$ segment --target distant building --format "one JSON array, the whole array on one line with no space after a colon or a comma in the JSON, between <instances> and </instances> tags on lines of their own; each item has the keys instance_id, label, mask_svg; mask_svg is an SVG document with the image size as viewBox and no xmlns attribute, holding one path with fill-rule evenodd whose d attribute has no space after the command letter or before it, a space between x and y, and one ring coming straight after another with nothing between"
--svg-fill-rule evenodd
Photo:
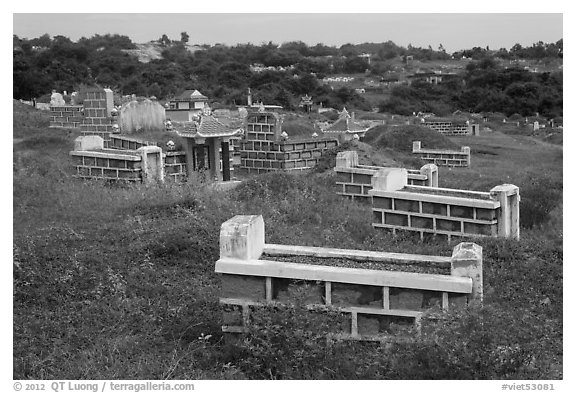
<instances>
[{"instance_id":1,"label":"distant building","mask_svg":"<svg viewBox=\"0 0 576 393\"><path fill-rule=\"evenodd\" d=\"M452 73L442 73L442 71L435 71L433 72L418 72L410 76L408 76L412 81L417 80L423 80L431 84L439 84L446 80L454 78L458 74Z\"/></svg>"},{"instance_id":2,"label":"distant building","mask_svg":"<svg viewBox=\"0 0 576 393\"><path fill-rule=\"evenodd\" d=\"M203 112L204 108L208 106L208 98L202 94L197 90L186 90L178 96L169 101L166 110L166 118L175 121L185 122L186 121L192 121L194 117Z\"/></svg>"},{"instance_id":3,"label":"distant building","mask_svg":"<svg viewBox=\"0 0 576 393\"><path fill-rule=\"evenodd\" d=\"M364 54L360 54L358 57L362 58L366 60L369 66L371 63L371 54L369 53L362 53Z\"/></svg>"}]
</instances>

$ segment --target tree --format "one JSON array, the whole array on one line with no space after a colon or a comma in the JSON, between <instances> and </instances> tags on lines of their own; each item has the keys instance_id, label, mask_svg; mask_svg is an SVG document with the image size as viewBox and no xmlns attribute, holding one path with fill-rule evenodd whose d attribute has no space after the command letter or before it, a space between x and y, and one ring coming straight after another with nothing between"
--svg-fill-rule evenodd
<instances>
[{"instance_id":1,"label":"tree","mask_svg":"<svg viewBox=\"0 0 576 393\"><path fill-rule=\"evenodd\" d=\"M189 36L187 32L182 32L181 35L181 39L180 41L184 44L188 43L189 41Z\"/></svg>"},{"instance_id":2,"label":"tree","mask_svg":"<svg viewBox=\"0 0 576 393\"><path fill-rule=\"evenodd\" d=\"M161 45L166 46L171 44L171 41L166 34L163 34L161 38L158 41Z\"/></svg>"}]
</instances>

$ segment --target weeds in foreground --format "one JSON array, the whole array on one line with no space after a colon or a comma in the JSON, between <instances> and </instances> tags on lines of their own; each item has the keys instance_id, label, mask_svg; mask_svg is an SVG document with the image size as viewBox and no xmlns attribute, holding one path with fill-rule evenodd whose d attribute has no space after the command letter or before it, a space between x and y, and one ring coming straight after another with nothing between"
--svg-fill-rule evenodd
<instances>
[{"instance_id":1,"label":"weeds in foreground","mask_svg":"<svg viewBox=\"0 0 576 393\"><path fill-rule=\"evenodd\" d=\"M383 345L347 342L327 342L321 332L339 319L338 315L314 314L297 307L283 310L261 310L250 334L234 344L225 342L221 329L222 322L219 302L220 283L213 266L219 255L219 231L221 223L237 214L263 214L266 225L266 242L443 255L450 255L453 244L433 242L423 243L373 230L370 224L369 208L340 198L332 192L333 179L325 173L296 175L282 174L257 176L231 192L217 192L198 181L152 187L142 185L122 186L99 182L86 182L71 178L66 146L48 137L27 150L24 141L15 146L14 175L13 311L14 379L414 379L425 378L562 379L562 232L557 227L562 215L562 206L546 203L559 194L557 181L535 181L533 191L528 190L522 201L534 201L533 225L524 225L520 242L497 239L478 240L484 249L485 310L472 310L432 325L422 339L400 345Z\"/></svg>"}]
</instances>

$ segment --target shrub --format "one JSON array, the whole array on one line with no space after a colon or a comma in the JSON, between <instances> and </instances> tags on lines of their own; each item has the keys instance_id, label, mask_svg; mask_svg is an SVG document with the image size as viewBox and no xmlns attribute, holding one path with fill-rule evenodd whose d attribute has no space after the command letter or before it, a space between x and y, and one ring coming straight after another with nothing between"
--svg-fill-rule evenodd
<instances>
[{"instance_id":1,"label":"shrub","mask_svg":"<svg viewBox=\"0 0 576 393\"><path fill-rule=\"evenodd\" d=\"M506 310L493 306L485 306L481 308L470 308L443 315L439 321L435 321L430 324L423 320L423 335L418 340L397 346L394 351L390 378L401 379L542 379L558 378L557 371L549 362L554 357L546 347L558 337L551 337L545 328L532 329L534 322L542 327L539 315L522 310ZM540 358L534 357L536 353L540 354Z\"/></svg>"},{"instance_id":2,"label":"shrub","mask_svg":"<svg viewBox=\"0 0 576 393\"><path fill-rule=\"evenodd\" d=\"M520 223L522 227L531 228L541 225L547 221L551 212L562 200L562 180L534 173L529 173L524 181L519 184L521 196L520 209Z\"/></svg>"}]
</instances>

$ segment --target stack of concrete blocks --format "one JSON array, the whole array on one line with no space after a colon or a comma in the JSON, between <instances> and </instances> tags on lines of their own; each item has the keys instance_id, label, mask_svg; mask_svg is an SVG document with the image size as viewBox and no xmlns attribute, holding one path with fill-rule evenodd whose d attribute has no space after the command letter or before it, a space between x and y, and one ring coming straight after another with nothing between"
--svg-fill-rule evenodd
<instances>
[{"instance_id":1,"label":"stack of concrete blocks","mask_svg":"<svg viewBox=\"0 0 576 393\"><path fill-rule=\"evenodd\" d=\"M176 182L183 182L187 180L187 163L186 152L182 151L169 151L165 153L164 162L164 167L165 175L167 179L172 180Z\"/></svg>"},{"instance_id":2,"label":"stack of concrete blocks","mask_svg":"<svg viewBox=\"0 0 576 393\"><path fill-rule=\"evenodd\" d=\"M337 195L345 196L356 201L371 203L371 198L368 193L373 187L372 183L374 174L384 167L361 165L358 162L358 155L356 151L346 151L337 153L335 170L336 174ZM426 164L419 170L408 170L408 184L432 187L438 187L438 167L433 164Z\"/></svg>"},{"instance_id":3,"label":"stack of concrete blocks","mask_svg":"<svg viewBox=\"0 0 576 393\"><path fill-rule=\"evenodd\" d=\"M423 312L434 310L440 311L473 303L481 303L483 295L482 270L482 248L474 243L460 243L454 248L452 257L447 257L310 247L265 244L265 231L262 216L236 216L222 224L220 235L220 259L216 262L215 272L221 274L222 290L220 300L223 310L223 322L222 331L226 333L242 333L247 331L254 308L264 305L294 304L301 301L301 289L306 288L304 302L310 310L332 310L342 314L345 324L334 324L333 329L329 334L331 338L359 340L386 341L397 338L398 333L406 333L415 325L417 332ZM336 267L321 263L328 258L340 258L375 263L414 264L444 266L447 274L430 274L358 268ZM265 260L266 257L289 256L313 258L319 263L309 264ZM399 325L409 328L399 332L393 328Z\"/></svg>"},{"instance_id":4,"label":"stack of concrete blocks","mask_svg":"<svg viewBox=\"0 0 576 393\"><path fill-rule=\"evenodd\" d=\"M338 140L334 138L313 138L295 141L285 140L282 136L282 123L280 117L274 112L260 111L256 112L249 112L247 118L246 131L244 139L240 141L240 161L239 172L246 174L283 170L303 170L313 168L321 157L323 152L338 145Z\"/></svg>"},{"instance_id":5,"label":"stack of concrete blocks","mask_svg":"<svg viewBox=\"0 0 576 393\"><path fill-rule=\"evenodd\" d=\"M83 106L79 105L65 105L63 106L50 106L50 118L49 127L54 128L79 128L83 121Z\"/></svg>"},{"instance_id":6,"label":"stack of concrete blocks","mask_svg":"<svg viewBox=\"0 0 576 393\"><path fill-rule=\"evenodd\" d=\"M425 121L423 125L446 136L464 136L471 135L478 136L480 128L479 129L479 124L471 124L463 122L458 123L449 121Z\"/></svg>"},{"instance_id":7,"label":"stack of concrete blocks","mask_svg":"<svg viewBox=\"0 0 576 393\"><path fill-rule=\"evenodd\" d=\"M507 184L495 187L489 192L481 192L407 185L407 170L394 168L386 168L378 171L373 177L373 189L368 193L372 197L373 227L387 229L393 232L404 231L419 233L421 239L428 236L441 236L449 239L482 236L511 238L519 239L519 188L513 185Z\"/></svg>"},{"instance_id":8,"label":"stack of concrete blocks","mask_svg":"<svg viewBox=\"0 0 576 393\"><path fill-rule=\"evenodd\" d=\"M74 151L70 152L75 164L76 172L76 177L87 179L97 179L118 181L151 183L162 182L164 178L162 150L156 146L145 146L133 151L108 149L104 148L104 139L93 134L76 138Z\"/></svg>"},{"instance_id":9,"label":"stack of concrete blocks","mask_svg":"<svg viewBox=\"0 0 576 393\"><path fill-rule=\"evenodd\" d=\"M101 136L104 140L104 146L107 148L110 140L110 135L114 130L115 120L112 116L112 109L114 108L113 99L113 93L110 89L92 88L82 90L81 95L83 99L84 114L84 118L80 126L81 132L83 136L94 135Z\"/></svg>"},{"instance_id":10,"label":"stack of concrete blocks","mask_svg":"<svg viewBox=\"0 0 576 393\"><path fill-rule=\"evenodd\" d=\"M420 141L413 141L413 148L412 153L418 155L424 162L432 163L438 166L459 167L470 167L470 148L466 146L461 147L461 151L449 150L442 150L422 149Z\"/></svg>"},{"instance_id":11,"label":"stack of concrete blocks","mask_svg":"<svg viewBox=\"0 0 576 393\"><path fill-rule=\"evenodd\" d=\"M308 139L310 140L288 141L242 141L240 153L241 161L239 172L249 174L254 173L258 174L272 171L283 170L304 170L313 168L317 163L325 151L338 146L338 139Z\"/></svg>"}]
</instances>

